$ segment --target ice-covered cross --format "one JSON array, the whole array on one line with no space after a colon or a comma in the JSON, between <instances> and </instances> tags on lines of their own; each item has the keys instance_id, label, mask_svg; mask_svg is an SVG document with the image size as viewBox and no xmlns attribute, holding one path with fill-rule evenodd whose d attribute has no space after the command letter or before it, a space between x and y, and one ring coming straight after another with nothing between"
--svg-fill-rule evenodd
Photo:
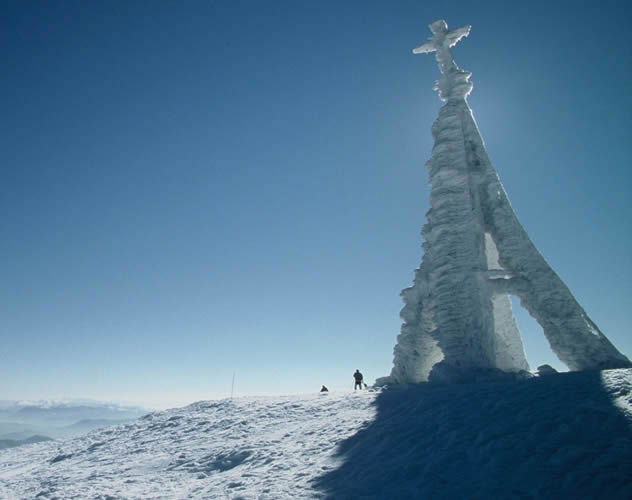
<instances>
[{"instance_id":1,"label":"ice-covered cross","mask_svg":"<svg viewBox=\"0 0 632 500\"><path fill-rule=\"evenodd\" d=\"M436 57L442 76L435 87L440 93L440 97L445 100L455 97L462 98L466 97L470 92L472 88L472 84L468 81L472 73L461 71L454 61L450 48L463 38L469 35L471 28L470 24L453 30L448 30L448 26L445 20L437 20L430 24L429 27L433 34L427 42L413 50L413 54L419 54L436 52Z\"/></svg>"},{"instance_id":2,"label":"ice-covered cross","mask_svg":"<svg viewBox=\"0 0 632 500\"><path fill-rule=\"evenodd\" d=\"M440 71L445 75L452 70L458 70L451 53L450 48L463 38L469 35L471 29L470 25L465 26L448 31L448 26L445 20L437 20L428 26L434 35L424 44L412 50L414 54L437 52L436 57L439 64Z\"/></svg>"}]
</instances>

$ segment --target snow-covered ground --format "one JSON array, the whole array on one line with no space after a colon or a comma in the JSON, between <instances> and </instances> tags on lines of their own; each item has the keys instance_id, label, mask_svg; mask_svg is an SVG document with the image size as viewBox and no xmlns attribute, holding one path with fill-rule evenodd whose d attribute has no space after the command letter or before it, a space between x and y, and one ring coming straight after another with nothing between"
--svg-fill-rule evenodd
<instances>
[{"instance_id":1,"label":"snow-covered ground","mask_svg":"<svg viewBox=\"0 0 632 500\"><path fill-rule=\"evenodd\" d=\"M632 370L612 370L603 372L566 373L522 381L441 386L424 385L373 392L315 394L300 396L254 397L196 403L187 407L152 413L133 422L96 431L72 440L41 443L0 452L0 498L91 498L106 499L161 498L256 499L303 498L632 498Z\"/></svg>"}]
</instances>

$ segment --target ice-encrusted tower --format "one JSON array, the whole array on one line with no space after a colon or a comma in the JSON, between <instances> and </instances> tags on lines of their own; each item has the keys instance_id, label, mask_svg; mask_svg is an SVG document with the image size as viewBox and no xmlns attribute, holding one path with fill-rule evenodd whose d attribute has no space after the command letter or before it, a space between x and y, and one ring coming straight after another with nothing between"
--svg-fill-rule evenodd
<instances>
[{"instance_id":1,"label":"ice-encrusted tower","mask_svg":"<svg viewBox=\"0 0 632 500\"><path fill-rule=\"evenodd\" d=\"M424 381L455 381L467 379L476 373L493 371L516 372L529 369L519 331L512 311L509 295L519 296L522 304L542 327L553 351L572 371L632 366L629 360L614 347L587 315L566 286L540 254L517 219L498 176L489 159L466 98L472 90L471 73L459 70L449 49L470 32L470 25L449 31L446 21L438 20L429 25L433 34L426 43L412 51L416 54L435 52L441 75L435 87L444 103L432 128L434 143L431 157L426 165L432 187L427 221L422 230L424 255L421 266L416 270L413 285L402 291L404 306L401 312L403 323L394 351L394 365L390 375L377 383L414 383Z\"/></svg>"}]
</instances>

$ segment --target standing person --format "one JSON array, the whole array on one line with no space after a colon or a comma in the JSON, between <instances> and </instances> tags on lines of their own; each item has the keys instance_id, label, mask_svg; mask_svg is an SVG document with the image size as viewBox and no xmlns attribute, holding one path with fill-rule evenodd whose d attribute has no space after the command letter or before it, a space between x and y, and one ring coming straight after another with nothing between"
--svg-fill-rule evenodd
<instances>
[{"instance_id":1,"label":"standing person","mask_svg":"<svg viewBox=\"0 0 632 500\"><path fill-rule=\"evenodd\" d=\"M353 375L355 382L354 386L354 390L357 390L358 386L361 390L362 389L363 381L363 376L361 372L357 369Z\"/></svg>"}]
</instances>

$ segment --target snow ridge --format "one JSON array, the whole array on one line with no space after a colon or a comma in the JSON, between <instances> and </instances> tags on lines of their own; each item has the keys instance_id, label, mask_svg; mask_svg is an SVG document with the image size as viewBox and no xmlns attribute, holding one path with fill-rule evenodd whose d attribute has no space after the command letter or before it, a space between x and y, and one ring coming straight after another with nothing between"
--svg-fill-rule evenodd
<instances>
[{"instance_id":1,"label":"snow ridge","mask_svg":"<svg viewBox=\"0 0 632 500\"><path fill-rule=\"evenodd\" d=\"M331 499L438 498L631 498L632 490L632 369L558 374L516 382L399 386L379 392L335 393L315 395L241 398L198 402L187 407L149 414L133 422L92 432L85 436L65 441L40 443L0 452L0 498L81 499L201 499L218 498L271 500L305 498Z\"/></svg>"},{"instance_id":2,"label":"snow ridge","mask_svg":"<svg viewBox=\"0 0 632 500\"><path fill-rule=\"evenodd\" d=\"M186 407L148 414L133 422L96 431L75 439L44 443L40 446L29 445L13 453L9 450L0 452L0 498L106 498L129 499L141 498L162 499L254 497L270 499L308 497L314 495L310 479L337 466L341 461L333 456L336 444L356 432L363 422L372 420L374 413L371 405L377 393L333 394L306 396L252 397L229 400L199 402Z\"/></svg>"}]
</instances>

